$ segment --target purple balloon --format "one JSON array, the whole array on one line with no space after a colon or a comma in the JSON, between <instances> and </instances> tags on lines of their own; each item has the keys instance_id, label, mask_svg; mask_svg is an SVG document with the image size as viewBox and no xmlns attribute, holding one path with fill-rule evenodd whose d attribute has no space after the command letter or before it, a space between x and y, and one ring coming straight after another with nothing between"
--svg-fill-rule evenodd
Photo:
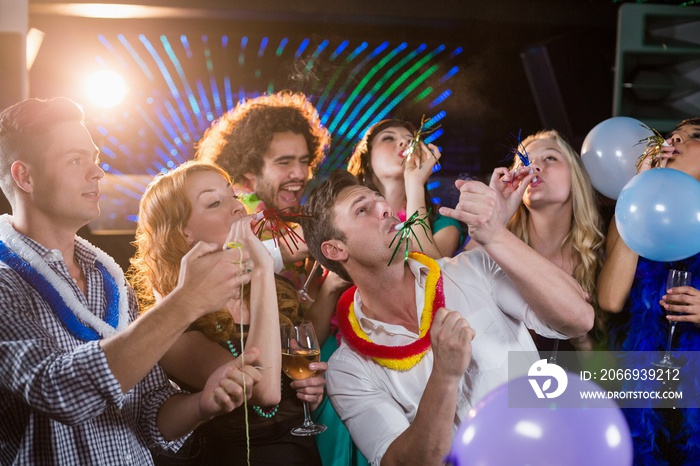
<instances>
[{"instance_id":1,"label":"purple balloon","mask_svg":"<svg viewBox=\"0 0 700 466\"><path fill-rule=\"evenodd\" d=\"M507 466L522 465L545 466L591 466L626 466L632 464L633 452L632 441L627 423L619 407L611 400L600 400L596 404L597 408L559 407L553 401L550 408L508 408L508 390L515 390L519 393L533 392L527 375L513 380L495 389L477 404L470 415L460 426L454 438L451 450L445 462L454 466ZM576 374L569 374L567 392L590 391L604 391L593 382L580 380Z\"/></svg>"}]
</instances>

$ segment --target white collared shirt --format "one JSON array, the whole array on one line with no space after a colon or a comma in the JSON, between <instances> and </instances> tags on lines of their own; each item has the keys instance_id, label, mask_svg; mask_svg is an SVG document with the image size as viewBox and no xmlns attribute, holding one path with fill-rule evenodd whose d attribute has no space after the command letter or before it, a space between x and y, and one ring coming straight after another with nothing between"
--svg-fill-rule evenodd
<instances>
[{"instance_id":1,"label":"white collared shirt","mask_svg":"<svg viewBox=\"0 0 700 466\"><path fill-rule=\"evenodd\" d=\"M549 338L567 338L542 322L521 296L513 283L494 261L480 248L453 258L438 260L442 273L446 309L460 312L476 332L472 345L472 360L460 386L454 423L455 430L472 407L485 395L508 380L507 361L509 351L532 351L533 357L524 363L535 363L537 350L527 328ZM326 375L328 392L333 405L350 432L354 441L371 464L378 465L390 444L408 427L415 417L422 395L432 370L433 355L430 349L419 363L408 371L390 370L355 352L344 339L330 360ZM416 340L419 336L403 327L368 318L362 311L361 293L355 292L354 310L361 327L374 343L391 346L406 345ZM415 277L417 320L422 312L428 268L417 261L409 258L408 265Z\"/></svg>"}]
</instances>

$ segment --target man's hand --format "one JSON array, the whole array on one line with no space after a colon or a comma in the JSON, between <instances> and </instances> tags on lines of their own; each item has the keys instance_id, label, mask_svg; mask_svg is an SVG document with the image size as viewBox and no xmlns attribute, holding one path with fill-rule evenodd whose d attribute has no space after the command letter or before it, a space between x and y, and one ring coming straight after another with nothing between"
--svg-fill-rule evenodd
<instances>
[{"instance_id":1,"label":"man's hand","mask_svg":"<svg viewBox=\"0 0 700 466\"><path fill-rule=\"evenodd\" d=\"M382 459L382 465L392 465L397 464L436 465L444 463L444 459L450 448L459 389L459 383L467 369L471 360L471 342L474 336L474 331L459 313L441 307L435 314L430 332L433 360L432 372L423 392L415 417L408 427L391 443Z\"/></svg>"},{"instance_id":2,"label":"man's hand","mask_svg":"<svg viewBox=\"0 0 700 466\"><path fill-rule=\"evenodd\" d=\"M502 219L507 213L506 204L502 195L483 183L476 181L455 180L455 185L460 191L459 201L455 209L440 207L440 214L454 218L468 225L470 236L478 243L484 246L500 232L506 230Z\"/></svg>"},{"instance_id":3,"label":"man's hand","mask_svg":"<svg viewBox=\"0 0 700 466\"><path fill-rule=\"evenodd\" d=\"M463 377L470 363L472 350L471 343L475 335L474 331L463 317L458 312L440 308L435 314L430 334L434 360L433 370L451 379L459 380Z\"/></svg>"},{"instance_id":4,"label":"man's hand","mask_svg":"<svg viewBox=\"0 0 700 466\"><path fill-rule=\"evenodd\" d=\"M195 314L191 316L192 321L204 314L221 309L229 299L240 297L240 287L250 281L250 275L245 265L250 255L243 249L237 248L222 251L218 244L199 242L182 258L178 283L172 294L177 297L181 307Z\"/></svg>"}]
</instances>

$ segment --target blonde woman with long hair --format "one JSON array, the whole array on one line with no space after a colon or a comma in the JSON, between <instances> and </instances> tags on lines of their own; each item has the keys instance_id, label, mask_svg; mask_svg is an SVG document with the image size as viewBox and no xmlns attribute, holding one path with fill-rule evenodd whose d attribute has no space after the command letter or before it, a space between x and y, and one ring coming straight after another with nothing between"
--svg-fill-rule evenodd
<instances>
[{"instance_id":1,"label":"blonde woman with long hair","mask_svg":"<svg viewBox=\"0 0 700 466\"><path fill-rule=\"evenodd\" d=\"M527 152L530 166L526 167L518 156L511 169L497 168L493 173L490 185L504 196L508 207L502 216L502 220L507 223L508 229L548 260L572 275L587 294L596 312L596 323L590 334L570 342L577 349L592 349L595 340L602 343L605 339L605 326L603 316L597 304L596 281L602 265L602 254L604 243L601 218L592 186L578 154L555 129L539 132L524 139L518 150ZM470 241L468 248L477 246Z\"/></svg>"}]
</instances>

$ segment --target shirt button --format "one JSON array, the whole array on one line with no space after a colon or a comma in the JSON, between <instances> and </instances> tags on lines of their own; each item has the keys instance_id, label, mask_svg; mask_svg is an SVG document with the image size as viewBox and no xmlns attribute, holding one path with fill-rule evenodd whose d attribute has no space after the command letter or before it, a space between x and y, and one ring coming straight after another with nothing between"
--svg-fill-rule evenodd
<instances>
[{"instance_id":1,"label":"shirt button","mask_svg":"<svg viewBox=\"0 0 700 466\"><path fill-rule=\"evenodd\" d=\"M127 463L131 463L132 457L132 455L130 454L126 454L124 458Z\"/></svg>"}]
</instances>

